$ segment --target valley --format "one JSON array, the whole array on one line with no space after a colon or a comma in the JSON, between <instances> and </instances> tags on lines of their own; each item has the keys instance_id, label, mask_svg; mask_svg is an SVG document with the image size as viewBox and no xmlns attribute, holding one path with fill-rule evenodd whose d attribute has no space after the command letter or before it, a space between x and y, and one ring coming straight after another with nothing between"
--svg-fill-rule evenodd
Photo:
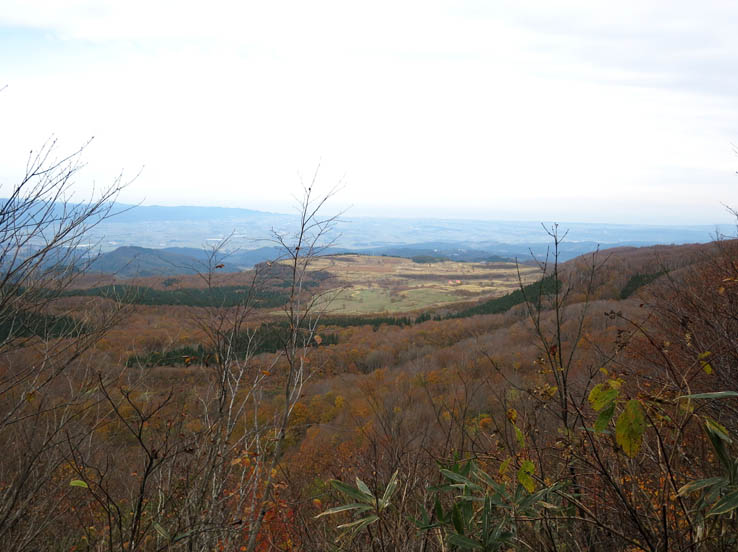
<instances>
[{"instance_id":1,"label":"valley","mask_svg":"<svg viewBox=\"0 0 738 552\"><path fill-rule=\"evenodd\" d=\"M54 515L55 525L83 521L88 530L65 538L74 547L103 544L108 523L98 500L129 504L130 480L136 482L139 501L152 507L158 495L172 503L166 519L147 512L163 530L143 531L154 542L183 522L183 504L231 515L271 489L264 506L269 520L259 532L266 539L257 550L323 550L346 535L339 525L357 521L350 509L341 509L347 497L362 501L399 479L406 493L391 502L409 515L378 519L394 528L382 541L398 551L403 544L393 535L406 534L412 543L423 537L413 519L434 512L449 534L460 534L444 508L459 508L459 497L428 486L429 480L466 485L470 498L522 504L538 516L562 515L571 479L559 471L566 463L589 475L581 497L591 509L606 500L612 509L587 516L602 527L601 542L619 542L612 532L674 507L674 495L631 494L625 507L616 502L633 477L646 489L656 484L665 466L681 470L679 488L717 469L708 449L685 448L681 455L667 459L651 452L662 435L694 445L707 438L699 427L715 420L728 433L734 426L734 411L711 405L709 418L681 408L680 396L728 391L734 383L733 334L737 242L612 248L558 261L563 242L553 239L547 262L460 261L425 253L404 257L350 253L304 254L292 247L248 270L227 269L228 258L210 257L196 270L182 272L152 251L139 251L151 272L74 274L60 292L48 287L21 294L37 301L37 314L5 310L3 373L43 358L42 373L64 364L65 386L37 387L19 403L29 419L52 420L36 400L67 400L76 414L74 430L87 441L53 445L52 451L69 450L72 460L54 493L38 492L68 506ZM505 517L502 509L494 518L533 544L578 537L561 525L555 535L542 535L527 523ZM216 481L226 488L214 497L191 494L199 485ZM641 425L638 417L662 414L683 424L679 430L669 420ZM484 527L470 518L464 534L482 540ZM349 535L360 551L374 536L359 531ZM181 475L176 484L146 474L162 474L165 466ZM665 531L679 533L679 514L674 510ZM648 527L649 538L662 538L662 520ZM230 542L244 542L249 532L227 531ZM561 447L570 447L578 460L566 460ZM268 480L258 474L273 462ZM74 495L61 492L72 484Z\"/></svg>"}]
</instances>

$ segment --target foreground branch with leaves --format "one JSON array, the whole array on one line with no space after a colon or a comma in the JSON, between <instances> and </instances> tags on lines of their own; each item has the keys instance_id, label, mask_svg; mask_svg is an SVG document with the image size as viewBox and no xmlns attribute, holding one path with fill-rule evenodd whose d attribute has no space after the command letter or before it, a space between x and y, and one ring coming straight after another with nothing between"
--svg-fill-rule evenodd
<instances>
[{"instance_id":1,"label":"foreground branch with leaves","mask_svg":"<svg viewBox=\"0 0 738 552\"><path fill-rule=\"evenodd\" d=\"M594 254L586 270L560 266L557 256L562 237L555 226L549 229L553 241L551 257L540 263L541 276L560 283L545 293L526 295L527 322L538 342L537 375L526 381L517 376L516 367L502 365L494 351L481 351L502 386L490 387L491 397L498 401L496 417L484 418L494 429L486 435L464 414L463 403L434 403L439 426L462 445L443 456L429 452L425 461L437 463L436 476L430 470L424 485L408 486L401 472L395 477L409 498L403 496L404 524L416 526L416 536L408 541L369 528L385 519L392 505L376 501L377 493L362 491L359 477L355 487L333 481L332 486L348 501L327 510L319 516L343 516L334 543L341 549L414 550L602 550L693 551L734 550L738 543L735 439L738 435L738 417L735 409L738 393L724 372L735 373L735 336L731 333L735 312L735 244L717 242L714 255L676 275L666 266L659 268L660 286L642 302L637 318L616 310L603 313L614 339L609 344L592 340L594 294L603 262ZM386 467L376 464L371 468L377 472ZM382 513L371 505L384 504Z\"/></svg>"}]
</instances>

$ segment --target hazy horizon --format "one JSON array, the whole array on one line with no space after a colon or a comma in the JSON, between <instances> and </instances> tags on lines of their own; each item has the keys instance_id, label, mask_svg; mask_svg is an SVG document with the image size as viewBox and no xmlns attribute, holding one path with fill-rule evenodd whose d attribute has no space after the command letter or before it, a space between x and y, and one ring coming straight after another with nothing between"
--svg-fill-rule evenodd
<instances>
[{"instance_id":1,"label":"hazy horizon","mask_svg":"<svg viewBox=\"0 0 738 552\"><path fill-rule=\"evenodd\" d=\"M374 3L369 7L333 1L272 4L220 1L211 4L98 0L8 0L0 16L0 112L6 131L0 134L0 191L18 181L30 149L38 149L51 135L59 139L58 154L69 153L95 136L83 157L88 165L76 181L75 195L80 198L124 172L124 179L140 173L120 195L124 203L212 205L290 212L290 199L319 167L319 189L343 188L333 205L337 211L352 205L351 216L433 217L499 220L563 220L633 224L719 224L733 221L722 205L738 206L737 160L732 144L738 141L738 116L733 97L738 81L738 5L726 2L621 2L616 5L577 1L520 3L510 2Z\"/></svg>"},{"instance_id":2,"label":"hazy horizon","mask_svg":"<svg viewBox=\"0 0 738 552\"><path fill-rule=\"evenodd\" d=\"M475 217L475 211L471 209L459 213L455 216L440 209L436 215L433 211L409 212L398 209L396 213L384 211L361 210L355 206L346 206L340 217L344 223L350 223L352 218L358 219L417 220L434 220L480 222L498 222L544 224L557 223L561 225L573 224L580 225L667 227L679 228L696 227L734 227L738 222L734 216L726 210L725 215L722 220L713 223L707 222L685 222L679 223L673 222L648 222L640 220L636 222L604 220L600 217L583 218L579 220L571 219L558 219L550 217L542 218L523 218L512 215L486 216L481 212ZM295 216L296 212L293 205L283 202L275 202L272 207L258 208L250 206L244 206L205 204L198 205L174 202L129 204L124 202L118 202L121 206L130 207L195 208L209 209L214 208L251 210L276 215ZM336 213L335 209L331 211L329 206L325 214ZM109 220L115 223L115 216Z\"/></svg>"}]
</instances>

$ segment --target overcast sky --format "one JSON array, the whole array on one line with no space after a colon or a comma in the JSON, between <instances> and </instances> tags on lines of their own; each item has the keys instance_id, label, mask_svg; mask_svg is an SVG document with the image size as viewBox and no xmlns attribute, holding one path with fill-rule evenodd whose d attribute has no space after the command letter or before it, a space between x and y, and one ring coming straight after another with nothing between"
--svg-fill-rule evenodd
<instances>
[{"instance_id":1,"label":"overcast sky","mask_svg":"<svg viewBox=\"0 0 738 552\"><path fill-rule=\"evenodd\" d=\"M337 200L355 215L432 216L465 218L663 223L713 223L727 220L722 203L738 207L738 160L731 144L738 143L738 2L696 1L406 1L285 1L87 0L2 0L0 23L0 105L0 196L17 179L29 150L53 135L60 140L60 154L96 137L84 156L89 164L78 180L78 195L109 182L123 169L131 176L144 169L120 198L125 201L168 205L199 204L287 211L303 177L308 179L319 162L322 189L344 182Z\"/></svg>"}]
</instances>

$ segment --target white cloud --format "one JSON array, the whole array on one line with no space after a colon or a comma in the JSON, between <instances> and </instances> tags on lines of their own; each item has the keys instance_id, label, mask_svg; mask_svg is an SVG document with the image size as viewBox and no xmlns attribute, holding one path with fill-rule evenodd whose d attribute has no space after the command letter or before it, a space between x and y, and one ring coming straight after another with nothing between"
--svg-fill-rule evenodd
<instances>
[{"instance_id":1,"label":"white cloud","mask_svg":"<svg viewBox=\"0 0 738 552\"><path fill-rule=\"evenodd\" d=\"M128 201L272 207L296 189L298 171L309 172L323 159L323 180L329 184L346 175L345 201L363 209L426 209L434 212L514 214L519 218L548 208L582 218L619 200L619 214L682 220L685 212L706 222L723 215L720 202L737 204L731 183L735 161L729 143L735 140L738 117L729 95L738 59L735 7L730 3L650 2L601 3L597 2L528 3L328 2L127 2L6 0L0 25L15 32L6 45L35 43L36 48L20 48L5 60L7 89L0 96L0 116L11 133L0 133L0 174L7 182L17 171L24 151L54 131L71 146L94 134L97 138L89 154L89 175L100 183L126 166L132 173L145 164L143 175L125 193Z\"/></svg>"}]
</instances>

